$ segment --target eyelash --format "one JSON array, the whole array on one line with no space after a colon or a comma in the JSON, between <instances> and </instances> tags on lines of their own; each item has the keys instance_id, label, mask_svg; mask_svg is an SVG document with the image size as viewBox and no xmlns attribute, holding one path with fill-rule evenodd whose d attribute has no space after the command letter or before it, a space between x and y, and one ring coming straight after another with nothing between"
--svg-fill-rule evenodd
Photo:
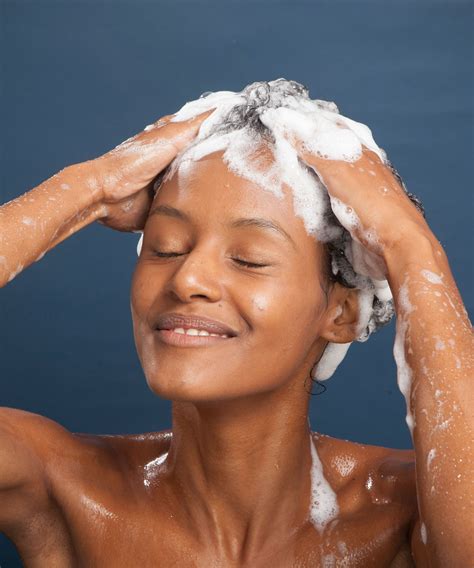
<instances>
[{"instance_id":1,"label":"eyelash","mask_svg":"<svg viewBox=\"0 0 474 568\"><path fill-rule=\"evenodd\" d=\"M236 258L231 258L236 262L242 266L257 269L265 267L269 265L248 262L242 259ZM184 255L185 253L181 253L165 252L155 251L154 254L160 258L172 258Z\"/></svg>"}]
</instances>

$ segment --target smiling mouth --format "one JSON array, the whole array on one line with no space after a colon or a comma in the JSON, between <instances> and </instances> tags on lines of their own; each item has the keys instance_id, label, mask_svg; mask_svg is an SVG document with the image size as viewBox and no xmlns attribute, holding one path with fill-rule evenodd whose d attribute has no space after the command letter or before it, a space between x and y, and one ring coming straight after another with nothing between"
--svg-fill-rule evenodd
<instances>
[{"instance_id":1,"label":"smiling mouth","mask_svg":"<svg viewBox=\"0 0 474 568\"><path fill-rule=\"evenodd\" d=\"M160 340L167 345L182 347L193 347L217 345L234 338L226 334L221 334L211 333L205 330L201 330L194 328L187 329L181 328L176 328L172 329L157 329L156 332Z\"/></svg>"}]
</instances>

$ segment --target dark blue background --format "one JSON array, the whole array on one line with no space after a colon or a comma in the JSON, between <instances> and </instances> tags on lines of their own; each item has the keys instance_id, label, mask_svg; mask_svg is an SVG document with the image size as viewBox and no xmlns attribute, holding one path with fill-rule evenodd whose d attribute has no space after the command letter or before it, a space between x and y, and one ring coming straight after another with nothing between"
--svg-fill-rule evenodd
<instances>
[{"instance_id":1,"label":"dark blue background","mask_svg":"<svg viewBox=\"0 0 474 568\"><path fill-rule=\"evenodd\" d=\"M181 105L208 90L240 90L250 82L285 77L308 85L313 98L335 100L344 114L368 124L404 178L408 188L423 199L431 227L446 249L456 278L468 308L472 302L471 240L472 220L472 2L426 1L234 1L23 2L2 1L1 49L2 115L1 202L7 201L40 183L66 165L98 156L159 117L177 110ZM59 246L0 291L2 330L0 348L1 405L21 408L51 417L73 431L101 433L130 433L164 429L170 426L170 402L156 398L147 388L134 348L129 310L129 284L135 260L136 235L118 233L98 225L89 227ZM397 389L392 355L393 325L363 344L355 344L325 394L312 400L312 428L355 441L398 447L411 446L404 420L405 404ZM18 565L12 546L3 539L0 543L1 568Z\"/></svg>"}]
</instances>

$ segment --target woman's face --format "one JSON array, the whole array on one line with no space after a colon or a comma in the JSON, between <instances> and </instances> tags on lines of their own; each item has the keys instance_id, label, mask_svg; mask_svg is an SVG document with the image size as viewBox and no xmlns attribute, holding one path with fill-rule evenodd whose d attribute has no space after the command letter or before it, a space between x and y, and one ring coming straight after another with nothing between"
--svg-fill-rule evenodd
<instances>
[{"instance_id":1,"label":"woman's face","mask_svg":"<svg viewBox=\"0 0 474 568\"><path fill-rule=\"evenodd\" d=\"M287 190L283 199L229 172L219 151L196 162L182 164L170 180L163 182L155 198L145 227L143 246L132 281L131 304L136 346L151 391L167 399L195 401L216 401L272 391L300 378L306 378L325 343L319 336L326 305L326 297L323 288L324 249L306 231L301 219L294 215L291 193ZM224 324L228 337L183 335L181 323L179 316L210 319ZM207 327L201 322L190 322L193 327Z\"/></svg>"}]
</instances>

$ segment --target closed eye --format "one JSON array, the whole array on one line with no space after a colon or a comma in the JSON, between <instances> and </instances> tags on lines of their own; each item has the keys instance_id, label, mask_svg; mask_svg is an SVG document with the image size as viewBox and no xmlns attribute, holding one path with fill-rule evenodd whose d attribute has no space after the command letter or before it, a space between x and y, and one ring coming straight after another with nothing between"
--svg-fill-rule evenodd
<instances>
[{"instance_id":1,"label":"closed eye","mask_svg":"<svg viewBox=\"0 0 474 568\"><path fill-rule=\"evenodd\" d=\"M249 262L242 259L236 258L231 259L233 260L237 263L242 266L245 266L251 268L262 268L268 266L267 264L253 263Z\"/></svg>"},{"instance_id":2,"label":"closed eye","mask_svg":"<svg viewBox=\"0 0 474 568\"><path fill-rule=\"evenodd\" d=\"M233 257L232 260L241 266L243 266L256 269L261 268L268 266L267 264L255 263L250 262L239 258ZM155 251L154 254L160 258L172 258L182 256L188 253L171 252Z\"/></svg>"},{"instance_id":3,"label":"closed eye","mask_svg":"<svg viewBox=\"0 0 474 568\"><path fill-rule=\"evenodd\" d=\"M162 258L170 258L180 256L186 254L186 253L165 252L158 251L154 251L154 254L159 257Z\"/></svg>"}]
</instances>

